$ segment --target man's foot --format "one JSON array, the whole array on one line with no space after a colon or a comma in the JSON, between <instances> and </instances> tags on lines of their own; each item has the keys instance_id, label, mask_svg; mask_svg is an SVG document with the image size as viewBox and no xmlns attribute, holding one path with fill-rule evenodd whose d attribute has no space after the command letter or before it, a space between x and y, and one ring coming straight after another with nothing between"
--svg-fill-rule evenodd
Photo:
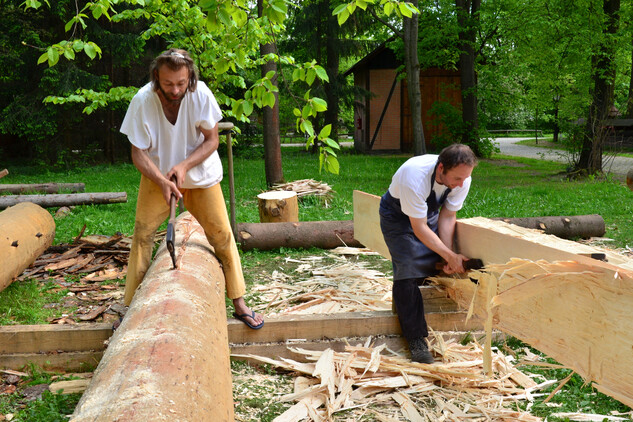
<instances>
[{"instance_id":1,"label":"man's foot","mask_svg":"<svg viewBox=\"0 0 633 422\"><path fill-rule=\"evenodd\" d=\"M233 299L233 303L235 310L233 316L238 319L245 323L248 327L253 329L257 329L261 328L264 324L264 319L262 314L256 313L249 308L245 303L243 297L239 297L241 298Z\"/></svg>"},{"instance_id":2,"label":"man's foot","mask_svg":"<svg viewBox=\"0 0 633 422\"><path fill-rule=\"evenodd\" d=\"M422 337L411 340L409 344L409 348L411 353L411 359L416 362L428 364L434 363L435 361L433 357L428 348L425 338Z\"/></svg>"}]
</instances>

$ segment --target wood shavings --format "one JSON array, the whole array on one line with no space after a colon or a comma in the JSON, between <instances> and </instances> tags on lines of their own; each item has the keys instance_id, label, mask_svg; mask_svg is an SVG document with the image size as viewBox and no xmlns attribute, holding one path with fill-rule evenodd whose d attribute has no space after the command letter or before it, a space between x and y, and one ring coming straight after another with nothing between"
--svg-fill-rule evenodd
<instances>
[{"instance_id":1,"label":"wood shavings","mask_svg":"<svg viewBox=\"0 0 633 422\"><path fill-rule=\"evenodd\" d=\"M307 360L316 363L302 363L287 359L275 359L251 355L240 356L266 363L285 370L302 374L303 389L285 397L298 402L274 421L323 420L336 420L336 415L343 410L358 412L366 413L366 407L370 405L376 420L444 421L542 421L539 417L517 410L517 403L545 395L537 391L553 384L554 380L539 384L531 383L529 388L523 388L524 379L516 380L513 376L518 370L510 364L511 360L498 351L491 355L493 372L489 377L483 375L483 348L476 341L463 346L452 339L444 340L441 335L434 333L435 338L430 342L431 350L441 359L432 365L411 362L404 354L364 345L347 346L343 352L336 352L330 349L315 351L289 347L294 352L304 355ZM306 411L306 407L308 403L314 406L312 415ZM309 376L314 378L312 382L304 380Z\"/></svg>"},{"instance_id":2,"label":"wood shavings","mask_svg":"<svg viewBox=\"0 0 633 422\"><path fill-rule=\"evenodd\" d=\"M287 183L273 185L271 189L282 191L293 191L297 193L297 197L301 198L301 197L310 195L315 196L323 197L327 199L330 199L334 191L332 189L327 183L316 181L312 179L303 179Z\"/></svg>"},{"instance_id":3,"label":"wood shavings","mask_svg":"<svg viewBox=\"0 0 633 422\"><path fill-rule=\"evenodd\" d=\"M270 281L254 287L252 291L258 293L264 305L256 306L254 310L265 311L267 315L296 314L314 314L391 310L391 298L392 280L378 271L366 268L366 262L351 262L344 259L339 263L328 266L323 266L320 260L314 260L309 257L300 261L295 271L300 274L310 274L309 278L290 284L291 277L278 271L273 272Z\"/></svg>"}]
</instances>

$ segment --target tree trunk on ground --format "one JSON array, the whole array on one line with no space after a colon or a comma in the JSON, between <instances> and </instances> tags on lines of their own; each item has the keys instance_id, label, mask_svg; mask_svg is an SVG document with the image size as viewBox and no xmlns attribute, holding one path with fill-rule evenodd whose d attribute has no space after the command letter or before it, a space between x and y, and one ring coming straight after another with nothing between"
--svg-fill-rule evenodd
<instances>
[{"instance_id":1,"label":"tree trunk on ground","mask_svg":"<svg viewBox=\"0 0 633 422\"><path fill-rule=\"evenodd\" d=\"M354 237L354 230L353 221L318 221L291 223L240 223L237 227L238 237L237 241L244 251L255 249L266 250L275 249L280 247L293 248L308 248L315 247L325 249L330 249L342 246L359 247L363 246Z\"/></svg>"},{"instance_id":2,"label":"tree trunk on ground","mask_svg":"<svg viewBox=\"0 0 633 422\"><path fill-rule=\"evenodd\" d=\"M81 192L85 191L85 183L45 183L43 184L4 184L0 185L0 193L21 194L27 192L53 193L57 193L61 190L67 190L73 193Z\"/></svg>"},{"instance_id":3,"label":"tree trunk on ground","mask_svg":"<svg viewBox=\"0 0 633 422\"><path fill-rule=\"evenodd\" d=\"M469 145L478 156L482 155L479 150L478 125L477 82L475 68L475 49L476 29L479 19L480 0L456 0L457 16L460 29L458 36L460 53L459 60L462 104L462 114L463 126L462 143Z\"/></svg>"},{"instance_id":4,"label":"tree trunk on ground","mask_svg":"<svg viewBox=\"0 0 633 422\"><path fill-rule=\"evenodd\" d=\"M617 32L619 21L620 0L604 0L603 9L606 20L606 25L603 30L602 38L592 58L592 78L594 85L592 96L592 103L590 107L584 137L582 149L576 169L587 174L594 174L602 171L602 155L605 138L607 134L603 121L609 117L609 110L613 103L615 76L616 69L615 64L615 47L612 37Z\"/></svg>"},{"instance_id":5,"label":"tree trunk on ground","mask_svg":"<svg viewBox=\"0 0 633 422\"><path fill-rule=\"evenodd\" d=\"M0 291L10 285L15 278L19 275L41 255L53 242L55 235L55 223L49 212L32 203L23 203L10 208L0 213L0 233L2 233L2 242L0 242L0 256L2 256L2 265L0 265Z\"/></svg>"},{"instance_id":6,"label":"tree trunk on ground","mask_svg":"<svg viewBox=\"0 0 633 422\"><path fill-rule=\"evenodd\" d=\"M46 208L77 205L100 204L122 203L127 202L127 192L105 192L103 193L88 193L66 194L34 195L12 195L0 196L0 210L20 203L31 202Z\"/></svg>"},{"instance_id":7,"label":"tree trunk on ground","mask_svg":"<svg viewBox=\"0 0 633 422\"><path fill-rule=\"evenodd\" d=\"M282 166L280 133L279 122L279 97L278 92L275 92L275 104L272 108L267 106L263 108L262 112L263 116L263 136L265 169L266 181L268 186L284 182ZM264 76L271 71L277 72L277 62L271 60L261 66L261 75ZM261 45L260 50L261 56L276 53L276 45L272 43ZM258 8L259 16L262 16L263 10L263 0L258 0ZM276 73L272 80L273 85L276 87L278 78Z\"/></svg>"},{"instance_id":8,"label":"tree trunk on ground","mask_svg":"<svg viewBox=\"0 0 633 422\"><path fill-rule=\"evenodd\" d=\"M554 235L561 238L567 239L597 237L605 236L605 224L603 218L596 213L591 215L567 216L553 216L520 218L493 218L493 220L500 220L512 224L527 228L542 230L544 233Z\"/></svg>"},{"instance_id":9,"label":"tree trunk on ground","mask_svg":"<svg viewBox=\"0 0 633 422\"><path fill-rule=\"evenodd\" d=\"M426 153L426 142L423 127L420 82L420 69L417 46L418 44L418 14L413 14L412 18L403 17L403 33L405 64L407 76L407 81L408 95L411 113L413 136L413 155L422 155ZM413 6L418 7L418 0L411 1Z\"/></svg>"}]
</instances>

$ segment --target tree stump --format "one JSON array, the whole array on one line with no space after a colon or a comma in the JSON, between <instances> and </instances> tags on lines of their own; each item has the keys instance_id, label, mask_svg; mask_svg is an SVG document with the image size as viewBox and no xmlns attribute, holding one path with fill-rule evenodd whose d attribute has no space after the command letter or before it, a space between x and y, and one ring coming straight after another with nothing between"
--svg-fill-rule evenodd
<instances>
[{"instance_id":1,"label":"tree stump","mask_svg":"<svg viewBox=\"0 0 633 422\"><path fill-rule=\"evenodd\" d=\"M627 173L626 178L626 182L629 189L633 191L633 168L631 168Z\"/></svg>"},{"instance_id":2,"label":"tree stump","mask_svg":"<svg viewBox=\"0 0 633 422\"><path fill-rule=\"evenodd\" d=\"M298 222L298 201L296 192L292 191L271 191L262 193L258 195L258 206L260 218L260 222L264 223L269 222Z\"/></svg>"}]
</instances>

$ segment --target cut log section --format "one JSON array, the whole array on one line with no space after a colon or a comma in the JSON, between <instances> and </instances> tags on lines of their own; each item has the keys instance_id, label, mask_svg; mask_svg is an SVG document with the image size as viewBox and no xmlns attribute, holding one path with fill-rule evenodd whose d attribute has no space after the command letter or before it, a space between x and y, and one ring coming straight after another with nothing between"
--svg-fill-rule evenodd
<instances>
[{"instance_id":1,"label":"cut log section","mask_svg":"<svg viewBox=\"0 0 633 422\"><path fill-rule=\"evenodd\" d=\"M43 184L0 184L0 193L21 194L30 192L37 193L46 193L50 194L57 193L61 191L68 191L72 193L85 192L85 183L45 183Z\"/></svg>"},{"instance_id":2,"label":"cut log section","mask_svg":"<svg viewBox=\"0 0 633 422\"><path fill-rule=\"evenodd\" d=\"M49 212L37 205L30 203L22 203L9 208L0 213L0 255L2 259L2 265L0 265L0 291L4 289L45 251L53 242L55 235L55 222Z\"/></svg>"},{"instance_id":3,"label":"cut log section","mask_svg":"<svg viewBox=\"0 0 633 422\"><path fill-rule=\"evenodd\" d=\"M244 251L255 249L268 250L284 247L289 248L306 248L315 247L325 249L332 249L340 246L361 247L362 245L354 237L353 221L326 221L263 223L241 223L237 225L238 242Z\"/></svg>"},{"instance_id":4,"label":"cut log section","mask_svg":"<svg viewBox=\"0 0 633 422\"><path fill-rule=\"evenodd\" d=\"M271 191L262 193L258 195L258 206L260 218L260 222L264 223L275 222L298 222L298 202L296 192L286 191Z\"/></svg>"},{"instance_id":5,"label":"cut log section","mask_svg":"<svg viewBox=\"0 0 633 422\"><path fill-rule=\"evenodd\" d=\"M127 202L127 192L104 192L102 193L87 193L65 194L35 195L10 195L0 196L0 210L16 204L26 202L31 202L45 208L79 205L100 204L123 203Z\"/></svg>"},{"instance_id":6,"label":"cut log section","mask_svg":"<svg viewBox=\"0 0 633 422\"><path fill-rule=\"evenodd\" d=\"M4 169L0 171L0 178L2 178L8 175L9 173L10 172L6 169Z\"/></svg>"},{"instance_id":7,"label":"cut log section","mask_svg":"<svg viewBox=\"0 0 633 422\"><path fill-rule=\"evenodd\" d=\"M176 239L186 239L184 244L177 244L179 268L173 271L170 256L163 242L120 327L116 330L88 388L77 405L71 421L204 421L230 421L234 420L230 361L226 318L224 277L218 261L212 254L202 228L189 213L184 213L178 218Z\"/></svg>"}]
</instances>

